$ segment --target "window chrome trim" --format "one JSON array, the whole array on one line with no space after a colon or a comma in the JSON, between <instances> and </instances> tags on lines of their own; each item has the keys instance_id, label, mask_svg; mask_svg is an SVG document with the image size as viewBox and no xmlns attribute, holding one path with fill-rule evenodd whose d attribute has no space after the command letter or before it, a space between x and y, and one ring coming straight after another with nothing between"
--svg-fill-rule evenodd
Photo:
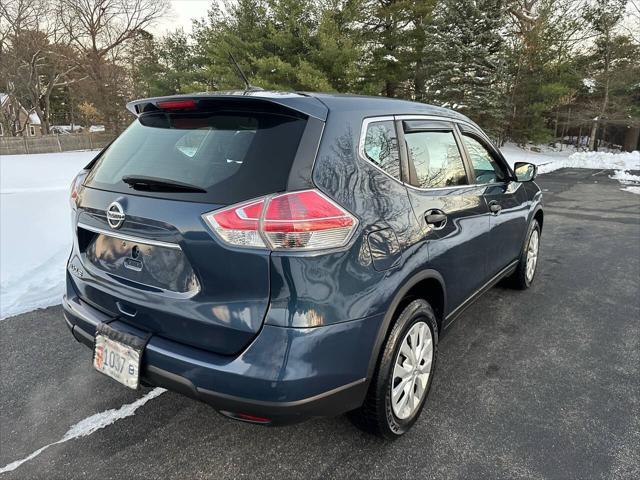
<instances>
[{"instance_id":1,"label":"window chrome trim","mask_svg":"<svg viewBox=\"0 0 640 480\"><path fill-rule=\"evenodd\" d=\"M387 121L424 120L446 121L454 124L459 123L463 123L476 130L480 130L474 124L464 120L452 118L444 116L430 115L389 115L369 117L363 119L358 146L358 154L360 158L393 180L406 187L413 190L423 192L450 190L469 188L478 188L496 184L490 183L480 184L470 183L463 185L423 188L417 187L394 177L377 165L367 157L364 151L364 146L366 138L366 131L371 123ZM480 132L483 137L490 141L486 135Z\"/></svg>"},{"instance_id":2,"label":"window chrome trim","mask_svg":"<svg viewBox=\"0 0 640 480\"><path fill-rule=\"evenodd\" d=\"M368 128L371 123L375 123L387 121L394 121L394 115L388 115L384 116L363 118L358 147L358 153L361 159L367 162L367 163L386 175L399 183L404 184L401 180L394 177L376 164L366 155L365 151L366 133ZM398 160L400 164L400 156L398 150ZM399 165L400 169L401 171L401 165Z\"/></svg>"},{"instance_id":3,"label":"window chrome trim","mask_svg":"<svg viewBox=\"0 0 640 480\"><path fill-rule=\"evenodd\" d=\"M77 227L100 234L127 241L155 246L181 250L181 248L178 244L174 243L148 239L125 234L118 232L95 227L79 222L78 221Z\"/></svg>"}]
</instances>

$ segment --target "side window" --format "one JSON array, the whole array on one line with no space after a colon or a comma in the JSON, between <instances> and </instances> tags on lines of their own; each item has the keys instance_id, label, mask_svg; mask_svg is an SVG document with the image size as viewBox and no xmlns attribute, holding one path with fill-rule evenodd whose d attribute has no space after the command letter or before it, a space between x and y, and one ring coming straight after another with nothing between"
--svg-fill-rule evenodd
<instances>
[{"instance_id":1,"label":"side window","mask_svg":"<svg viewBox=\"0 0 640 480\"><path fill-rule=\"evenodd\" d=\"M422 188L431 188L464 185L468 183L462 157L452 131L423 131L404 134L410 159L414 166L417 179L415 186Z\"/></svg>"},{"instance_id":2,"label":"side window","mask_svg":"<svg viewBox=\"0 0 640 480\"><path fill-rule=\"evenodd\" d=\"M501 167L494 159L488 150L477 140L470 136L463 134L463 140L473 166L475 180L477 184L504 182L506 178L506 175Z\"/></svg>"},{"instance_id":3,"label":"side window","mask_svg":"<svg viewBox=\"0 0 640 480\"><path fill-rule=\"evenodd\" d=\"M364 148L364 153L370 161L396 179L400 180L400 163L394 121L387 121L373 122L369 124L365 135Z\"/></svg>"}]
</instances>

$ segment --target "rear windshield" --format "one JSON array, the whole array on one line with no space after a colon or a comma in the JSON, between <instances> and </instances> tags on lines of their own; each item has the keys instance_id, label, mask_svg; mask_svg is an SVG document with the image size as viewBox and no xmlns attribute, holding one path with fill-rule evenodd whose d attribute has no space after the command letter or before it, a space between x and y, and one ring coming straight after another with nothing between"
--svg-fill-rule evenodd
<instances>
[{"instance_id":1,"label":"rear windshield","mask_svg":"<svg viewBox=\"0 0 640 480\"><path fill-rule=\"evenodd\" d=\"M279 114L238 112L216 113L174 113L159 112L142 115L105 150L92 169L86 184L94 188L140 195L213 203L229 204L285 189L291 166L306 123L303 119ZM204 189L207 193L135 190L121 179L130 176L144 176L184 183Z\"/></svg>"}]
</instances>

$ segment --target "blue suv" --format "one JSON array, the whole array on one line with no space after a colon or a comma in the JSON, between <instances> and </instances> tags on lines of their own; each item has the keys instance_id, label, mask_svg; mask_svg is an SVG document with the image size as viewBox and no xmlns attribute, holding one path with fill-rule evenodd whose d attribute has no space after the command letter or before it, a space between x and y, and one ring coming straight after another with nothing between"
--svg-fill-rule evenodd
<instances>
[{"instance_id":1,"label":"blue suv","mask_svg":"<svg viewBox=\"0 0 640 480\"><path fill-rule=\"evenodd\" d=\"M348 412L357 426L389 439L405 433L417 419L425 403L436 366L438 337L475 298L506 276L516 288L528 288L534 278L543 219L541 191L533 181L537 167L523 162L512 169L478 126L455 111L412 102L384 98L325 94L248 91L144 99L127 104L137 120L79 174L71 187L74 245L67 265L64 316L75 338L93 349L93 367L132 389L144 385L161 386L208 403L229 418L271 426Z\"/></svg>"}]
</instances>

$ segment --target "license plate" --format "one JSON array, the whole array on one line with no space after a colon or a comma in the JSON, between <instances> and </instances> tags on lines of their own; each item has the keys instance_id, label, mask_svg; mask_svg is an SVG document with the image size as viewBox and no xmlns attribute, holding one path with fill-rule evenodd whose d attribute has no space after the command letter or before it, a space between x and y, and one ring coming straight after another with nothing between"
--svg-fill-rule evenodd
<instances>
[{"instance_id":1,"label":"license plate","mask_svg":"<svg viewBox=\"0 0 640 480\"><path fill-rule=\"evenodd\" d=\"M100 372L112 378L130 388L137 389L139 385L139 371L141 356L139 351L129 346L100 334L96 335L93 364L94 368Z\"/></svg>"}]
</instances>

